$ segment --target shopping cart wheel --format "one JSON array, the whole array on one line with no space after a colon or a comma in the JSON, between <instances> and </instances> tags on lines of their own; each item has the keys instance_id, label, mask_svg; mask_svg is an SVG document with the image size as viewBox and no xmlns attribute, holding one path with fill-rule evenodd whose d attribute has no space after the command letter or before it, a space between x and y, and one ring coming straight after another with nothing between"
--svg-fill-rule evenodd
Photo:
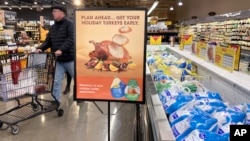
<instances>
[{"instance_id":1,"label":"shopping cart wheel","mask_svg":"<svg viewBox=\"0 0 250 141\"><path fill-rule=\"evenodd\" d=\"M19 133L20 129L21 128L17 125L13 125L15 126L11 126L13 136L14 135L15 135Z\"/></svg>"},{"instance_id":2,"label":"shopping cart wheel","mask_svg":"<svg viewBox=\"0 0 250 141\"><path fill-rule=\"evenodd\" d=\"M31 104L33 111L37 111L39 107L38 108L38 104L32 103Z\"/></svg>"},{"instance_id":3,"label":"shopping cart wheel","mask_svg":"<svg viewBox=\"0 0 250 141\"><path fill-rule=\"evenodd\" d=\"M62 109L58 109L58 117L59 117L63 116L64 112L64 110Z\"/></svg>"}]
</instances>

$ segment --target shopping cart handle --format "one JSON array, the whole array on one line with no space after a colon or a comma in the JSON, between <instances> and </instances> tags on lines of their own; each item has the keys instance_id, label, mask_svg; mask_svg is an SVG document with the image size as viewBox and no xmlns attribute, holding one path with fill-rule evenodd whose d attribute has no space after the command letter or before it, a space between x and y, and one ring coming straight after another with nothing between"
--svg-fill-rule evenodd
<instances>
[{"instance_id":1,"label":"shopping cart handle","mask_svg":"<svg viewBox=\"0 0 250 141\"><path fill-rule=\"evenodd\" d=\"M34 53L41 53L44 52L40 49L35 49Z\"/></svg>"}]
</instances>

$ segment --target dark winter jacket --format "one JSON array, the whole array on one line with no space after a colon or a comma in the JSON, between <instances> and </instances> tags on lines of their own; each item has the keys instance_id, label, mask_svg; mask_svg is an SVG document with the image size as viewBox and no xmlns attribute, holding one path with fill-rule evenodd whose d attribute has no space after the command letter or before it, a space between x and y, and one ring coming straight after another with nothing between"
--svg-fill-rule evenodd
<instances>
[{"instance_id":1,"label":"dark winter jacket","mask_svg":"<svg viewBox=\"0 0 250 141\"><path fill-rule=\"evenodd\" d=\"M58 50L58 49L62 51L62 55L57 57L57 61L61 62L65 62L74 60L74 37L74 29L73 22L66 18L64 18L60 21L55 21L55 24L50 27L49 32L45 41L40 47L37 47L43 51L49 48L51 48L51 52L54 52Z\"/></svg>"}]
</instances>

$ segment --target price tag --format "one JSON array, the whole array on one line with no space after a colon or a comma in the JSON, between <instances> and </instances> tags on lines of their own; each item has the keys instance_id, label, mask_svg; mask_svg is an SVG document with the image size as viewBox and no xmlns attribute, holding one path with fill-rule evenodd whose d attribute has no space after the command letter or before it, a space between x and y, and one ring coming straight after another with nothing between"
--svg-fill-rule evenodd
<instances>
[{"instance_id":1,"label":"price tag","mask_svg":"<svg viewBox=\"0 0 250 141\"><path fill-rule=\"evenodd\" d=\"M4 21L5 25L10 24L15 24L17 22L16 19L16 12L12 11L10 11L4 10Z\"/></svg>"},{"instance_id":2,"label":"price tag","mask_svg":"<svg viewBox=\"0 0 250 141\"><path fill-rule=\"evenodd\" d=\"M236 51L235 54L234 70L238 70L237 71L239 70L240 58L240 51L241 53L240 49L241 49L239 45L230 45L229 48L231 48L235 50Z\"/></svg>"},{"instance_id":3,"label":"price tag","mask_svg":"<svg viewBox=\"0 0 250 141\"><path fill-rule=\"evenodd\" d=\"M181 38L181 40L183 40L184 45L191 45L193 40L192 36L193 37L192 35L182 35Z\"/></svg>"},{"instance_id":4,"label":"price tag","mask_svg":"<svg viewBox=\"0 0 250 141\"><path fill-rule=\"evenodd\" d=\"M154 35L156 36L150 36L150 45L161 45L162 41L162 36L158 35Z\"/></svg>"},{"instance_id":5,"label":"price tag","mask_svg":"<svg viewBox=\"0 0 250 141\"><path fill-rule=\"evenodd\" d=\"M217 45L212 43L208 43L207 46L207 60L212 63L214 63L215 53L215 49Z\"/></svg>"},{"instance_id":6,"label":"price tag","mask_svg":"<svg viewBox=\"0 0 250 141\"><path fill-rule=\"evenodd\" d=\"M220 47L216 47L215 59L215 63L214 61L215 65L216 65L230 71L233 71L234 67L235 57L235 49L231 48Z\"/></svg>"},{"instance_id":7,"label":"price tag","mask_svg":"<svg viewBox=\"0 0 250 141\"><path fill-rule=\"evenodd\" d=\"M196 54L196 50L197 42L193 42L191 46L191 48L192 54Z\"/></svg>"},{"instance_id":8,"label":"price tag","mask_svg":"<svg viewBox=\"0 0 250 141\"><path fill-rule=\"evenodd\" d=\"M223 58L222 63L224 67L231 67L233 64L233 56L232 56L225 54L224 54Z\"/></svg>"},{"instance_id":9,"label":"price tag","mask_svg":"<svg viewBox=\"0 0 250 141\"><path fill-rule=\"evenodd\" d=\"M182 50L184 49L184 41L182 40L181 39L179 49Z\"/></svg>"},{"instance_id":10,"label":"price tag","mask_svg":"<svg viewBox=\"0 0 250 141\"><path fill-rule=\"evenodd\" d=\"M197 42L196 51L196 55L200 58L204 59L205 61L206 57L207 49L207 44L203 42Z\"/></svg>"},{"instance_id":11,"label":"price tag","mask_svg":"<svg viewBox=\"0 0 250 141\"><path fill-rule=\"evenodd\" d=\"M183 45L180 45L180 50L184 50L182 49L187 50L191 52L192 52L191 49L192 51L191 47L192 43L192 37L194 36L190 35L181 35L181 44Z\"/></svg>"}]
</instances>

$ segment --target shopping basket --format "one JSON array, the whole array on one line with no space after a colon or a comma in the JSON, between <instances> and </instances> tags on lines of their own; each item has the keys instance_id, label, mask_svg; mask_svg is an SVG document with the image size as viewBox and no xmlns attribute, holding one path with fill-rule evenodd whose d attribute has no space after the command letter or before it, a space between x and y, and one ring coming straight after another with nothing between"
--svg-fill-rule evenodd
<instances>
[{"instance_id":1,"label":"shopping basket","mask_svg":"<svg viewBox=\"0 0 250 141\"><path fill-rule=\"evenodd\" d=\"M52 53L31 53L25 57L21 58L18 54L1 57L8 60L1 61L0 71L3 71L0 75L0 98L3 102L7 102L14 99L17 103L17 105L0 114L0 127L3 131L10 127L12 130L12 134L18 134L20 130L19 126L17 124L21 122L41 114L55 110L60 118L63 114L63 109L59 109L60 105L52 93L54 79L55 65L55 55Z\"/></svg>"}]
</instances>

